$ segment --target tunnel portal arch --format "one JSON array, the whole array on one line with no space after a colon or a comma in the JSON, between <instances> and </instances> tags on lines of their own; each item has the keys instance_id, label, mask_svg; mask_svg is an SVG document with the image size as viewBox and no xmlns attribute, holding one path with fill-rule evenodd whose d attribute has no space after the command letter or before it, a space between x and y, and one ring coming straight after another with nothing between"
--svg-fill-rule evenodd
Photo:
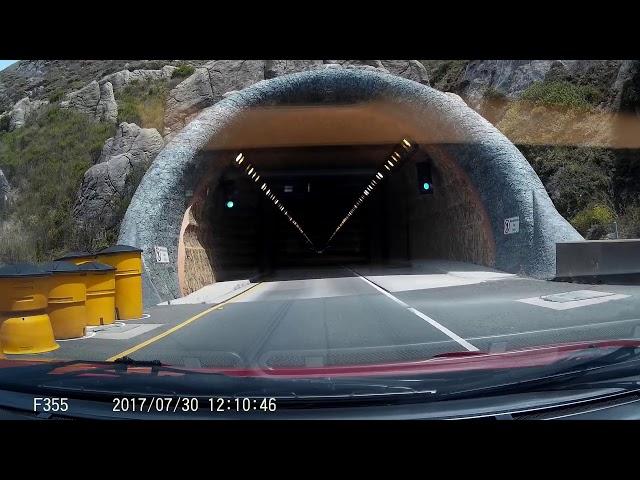
<instances>
[{"instance_id":1,"label":"tunnel portal arch","mask_svg":"<svg viewBox=\"0 0 640 480\"><path fill-rule=\"evenodd\" d=\"M410 137L420 145L447 178L446 186L465 185L465 198L478 213L480 253L471 260L506 271L541 278L553 277L555 270L555 242L583 239L556 210L536 173L516 147L492 125L457 97L405 79L378 72L341 69L326 69L303 72L263 81L233 94L201 112L170 141L156 158L142 180L128 208L122 223L119 242L143 248L145 301L156 303L181 296L178 265L179 239L185 231L185 213L193 204L195 190L202 190L204 178L211 174L211 165L218 161L229 162L230 155L246 148L245 140L251 136L257 145L262 141L286 142L287 135L312 136L304 141L316 143L326 138L326 143L371 141L371 136L386 137L376 141L382 144ZM257 112L269 112L283 108L291 118L283 123L288 128L280 128L277 121L265 121ZM448 237L439 241L453 241L464 234L465 224L441 227ZM167 246L170 260L168 264L156 262L154 246ZM505 233L505 219L519 217L518 233ZM322 121L324 107L336 110L335 121Z\"/></svg>"}]
</instances>

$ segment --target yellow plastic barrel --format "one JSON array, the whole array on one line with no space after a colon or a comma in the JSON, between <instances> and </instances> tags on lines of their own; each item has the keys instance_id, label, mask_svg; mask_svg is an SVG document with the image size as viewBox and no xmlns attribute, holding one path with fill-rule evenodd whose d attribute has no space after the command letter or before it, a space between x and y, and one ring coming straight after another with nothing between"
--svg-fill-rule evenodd
<instances>
[{"instance_id":1,"label":"yellow plastic barrel","mask_svg":"<svg viewBox=\"0 0 640 480\"><path fill-rule=\"evenodd\" d=\"M84 337L87 323L86 303L86 288L85 281L87 274L76 265L70 262L56 261L42 266L52 274L49 278L48 311L55 338L61 339Z\"/></svg>"},{"instance_id":2,"label":"yellow plastic barrel","mask_svg":"<svg viewBox=\"0 0 640 480\"><path fill-rule=\"evenodd\" d=\"M142 261L141 256L142 250L135 247L124 245L116 245L105 249L97 253L97 261L112 266L116 268L115 277L115 299L116 315L119 320L137 319L142 317L143 313L142 284Z\"/></svg>"},{"instance_id":3,"label":"yellow plastic barrel","mask_svg":"<svg viewBox=\"0 0 640 480\"><path fill-rule=\"evenodd\" d=\"M115 290L116 286L115 275L116 270L113 266L97 262L86 262L79 265L78 268L87 274L85 279L86 289L86 313L87 325L106 325L115 322Z\"/></svg>"},{"instance_id":4,"label":"yellow plastic barrel","mask_svg":"<svg viewBox=\"0 0 640 480\"><path fill-rule=\"evenodd\" d=\"M14 264L0 268L0 345L4 354L31 354L49 352L60 347L55 341L50 319L46 312L48 300L48 282L49 274L46 270L30 264Z\"/></svg>"}]
</instances>

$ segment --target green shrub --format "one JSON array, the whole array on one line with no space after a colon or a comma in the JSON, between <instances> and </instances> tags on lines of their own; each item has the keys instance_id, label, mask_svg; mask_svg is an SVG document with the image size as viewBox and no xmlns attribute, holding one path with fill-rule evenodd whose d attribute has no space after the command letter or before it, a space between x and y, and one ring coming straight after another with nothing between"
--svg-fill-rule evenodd
<instances>
[{"instance_id":1,"label":"green shrub","mask_svg":"<svg viewBox=\"0 0 640 480\"><path fill-rule=\"evenodd\" d=\"M619 236L622 238L640 238L640 205L635 205L626 208L622 215L619 216L618 224Z\"/></svg>"},{"instance_id":2,"label":"green shrub","mask_svg":"<svg viewBox=\"0 0 640 480\"><path fill-rule=\"evenodd\" d=\"M572 224L584 237L591 239L597 239L602 238L611 231L612 225L616 218L615 213L607 205L597 204L581 211L570 220Z\"/></svg>"},{"instance_id":3,"label":"green shrub","mask_svg":"<svg viewBox=\"0 0 640 480\"><path fill-rule=\"evenodd\" d=\"M9 133L0 134L0 167L7 176L9 183L18 190L9 215L20 224L20 228L34 241L29 248L36 260L47 260L65 251L74 233L72 210L84 173L92 164L107 138L115 134L115 125L96 122L89 117L78 112L51 105L42 109L37 116L21 128Z\"/></svg>"},{"instance_id":4,"label":"green shrub","mask_svg":"<svg viewBox=\"0 0 640 480\"><path fill-rule=\"evenodd\" d=\"M60 101L64 97L64 93L62 90L58 89L54 91L49 95L48 99L50 103L55 103Z\"/></svg>"},{"instance_id":5,"label":"green shrub","mask_svg":"<svg viewBox=\"0 0 640 480\"><path fill-rule=\"evenodd\" d=\"M506 99L506 95L495 88L493 87L489 87L484 91L483 96L485 99L502 100Z\"/></svg>"},{"instance_id":6,"label":"green shrub","mask_svg":"<svg viewBox=\"0 0 640 480\"><path fill-rule=\"evenodd\" d=\"M10 119L10 115L2 115L4 116L0 116L0 132L7 131L9 130Z\"/></svg>"},{"instance_id":7,"label":"green shrub","mask_svg":"<svg viewBox=\"0 0 640 480\"><path fill-rule=\"evenodd\" d=\"M135 81L126 86L116 97L118 105L118 122L124 122L135 123L144 128L155 128L162 134L164 127L164 118L166 98L169 91L169 86L166 81L160 80L139 82Z\"/></svg>"},{"instance_id":8,"label":"green shrub","mask_svg":"<svg viewBox=\"0 0 640 480\"><path fill-rule=\"evenodd\" d=\"M579 147L548 145L534 146L517 145L520 150L539 176L558 211L567 219L574 217L577 213L597 203L608 205L612 204L614 196L612 178L615 170L613 152L607 149L588 147Z\"/></svg>"},{"instance_id":9,"label":"green shrub","mask_svg":"<svg viewBox=\"0 0 640 480\"><path fill-rule=\"evenodd\" d=\"M590 110L602 100L603 96L599 90L591 86L585 85L576 85L570 82L562 80L551 81L535 82L522 93L521 99L529 101L538 105L574 108L580 110Z\"/></svg>"},{"instance_id":10,"label":"green shrub","mask_svg":"<svg viewBox=\"0 0 640 480\"><path fill-rule=\"evenodd\" d=\"M185 78L190 76L195 72L195 68L193 66L189 65L180 65L174 70L172 74L172 78Z\"/></svg>"}]
</instances>

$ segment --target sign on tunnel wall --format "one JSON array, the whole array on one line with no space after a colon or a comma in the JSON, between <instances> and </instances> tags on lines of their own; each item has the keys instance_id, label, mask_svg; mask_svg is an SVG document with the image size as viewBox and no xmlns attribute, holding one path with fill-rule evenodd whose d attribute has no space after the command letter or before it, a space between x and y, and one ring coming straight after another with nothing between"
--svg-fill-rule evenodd
<instances>
[{"instance_id":1,"label":"sign on tunnel wall","mask_svg":"<svg viewBox=\"0 0 640 480\"><path fill-rule=\"evenodd\" d=\"M168 251L166 247L156 246L153 248L155 249L156 261L158 263L169 263L169 258Z\"/></svg>"},{"instance_id":2,"label":"sign on tunnel wall","mask_svg":"<svg viewBox=\"0 0 640 480\"><path fill-rule=\"evenodd\" d=\"M515 217L511 217L504 220L504 235L518 233L519 231L519 217L517 216Z\"/></svg>"}]
</instances>

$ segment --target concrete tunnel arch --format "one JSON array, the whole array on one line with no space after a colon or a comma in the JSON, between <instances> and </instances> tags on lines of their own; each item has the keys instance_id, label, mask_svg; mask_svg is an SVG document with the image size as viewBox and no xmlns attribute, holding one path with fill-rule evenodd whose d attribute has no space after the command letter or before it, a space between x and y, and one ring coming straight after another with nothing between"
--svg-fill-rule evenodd
<instances>
[{"instance_id":1,"label":"concrete tunnel arch","mask_svg":"<svg viewBox=\"0 0 640 480\"><path fill-rule=\"evenodd\" d=\"M555 273L555 243L583 239L556 210L539 178L519 150L500 132L459 98L403 78L372 71L333 68L303 72L263 81L233 94L199 113L165 146L146 173L131 202L122 223L119 242L143 248L145 302L155 303L181 296L178 266L179 240L185 231L185 221L193 201L193 193L209 173L211 163L222 158L203 154L213 148L226 153L225 161L245 145L237 143L240 126L251 123L251 112L280 108L306 108L305 114L295 113L296 124L307 132L322 132L328 122L322 122L312 107L333 106L374 106L375 114L364 111L368 121L348 123L359 141L364 141L376 118L385 118L387 122L380 132L390 136L384 142L410 137L422 147L442 174L452 179L452 185L465 185L465 199L472 206L466 210L477 212L475 236L479 236L483 255L465 259L506 271L541 278L552 278ZM504 234L504 220L519 216L519 233ZM170 263L157 263L154 246L165 246L168 250ZM259 117L252 122L263 127L254 131L257 138L270 128ZM458 231L446 230L452 241L466 233L462 228ZM277 136L282 130L265 136ZM316 128L308 128L307 120Z\"/></svg>"}]
</instances>

